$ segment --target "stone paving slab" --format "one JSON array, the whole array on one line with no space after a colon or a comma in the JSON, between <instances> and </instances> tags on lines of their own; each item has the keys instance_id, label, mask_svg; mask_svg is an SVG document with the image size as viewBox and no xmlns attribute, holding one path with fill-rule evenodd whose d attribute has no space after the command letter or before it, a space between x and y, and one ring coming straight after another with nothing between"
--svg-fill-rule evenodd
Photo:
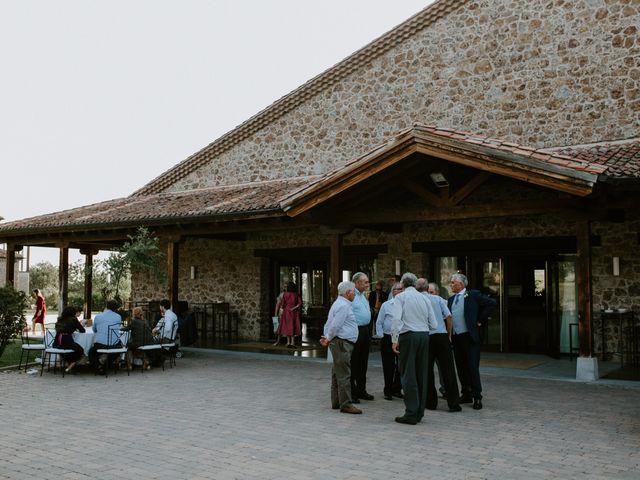
<instances>
[{"instance_id":1,"label":"stone paving slab","mask_svg":"<svg viewBox=\"0 0 640 480\"><path fill-rule=\"evenodd\" d=\"M0 479L277 479L291 477L298 479L464 479L640 479L640 389L616 385L589 384L492 375L484 375L485 408L478 412L465 405L462 413L448 413L441 399L438 412L427 412L421 424L414 426L396 424L392 418L403 413L402 400L382 400L382 370L374 364L369 371L369 390L377 400L362 403L363 415L343 415L329 408L329 365L320 360L229 352L188 353L171 369L103 377L84 372L64 377L45 372L43 377L8 371L0 373Z\"/></svg>"}]
</instances>

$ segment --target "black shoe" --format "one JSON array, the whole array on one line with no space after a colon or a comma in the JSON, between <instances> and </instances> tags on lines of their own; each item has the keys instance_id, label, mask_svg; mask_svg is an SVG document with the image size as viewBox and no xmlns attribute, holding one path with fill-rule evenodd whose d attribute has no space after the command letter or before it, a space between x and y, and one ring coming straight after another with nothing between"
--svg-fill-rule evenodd
<instances>
[{"instance_id":1,"label":"black shoe","mask_svg":"<svg viewBox=\"0 0 640 480\"><path fill-rule=\"evenodd\" d=\"M393 397L390 395L386 395L385 393L384 398L386 400L393 400Z\"/></svg>"},{"instance_id":2,"label":"black shoe","mask_svg":"<svg viewBox=\"0 0 640 480\"><path fill-rule=\"evenodd\" d=\"M398 393L393 393L392 396L398 398L403 399L404 397L402 393L400 392L396 392Z\"/></svg>"},{"instance_id":3,"label":"black shoe","mask_svg":"<svg viewBox=\"0 0 640 480\"><path fill-rule=\"evenodd\" d=\"M481 401L482 400L477 398L473 400L473 407L471 407L475 410L479 410L483 408L483 406Z\"/></svg>"},{"instance_id":4,"label":"black shoe","mask_svg":"<svg viewBox=\"0 0 640 480\"><path fill-rule=\"evenodd\" d=\"M365 391L357 396L361 399L362 399L370 401L374 400L374 396L370 394Z\"/></svg>"},{"instance_id":5,"label":"black shoe","mask_svg":"<svg viewBox=\"0 0 640 480\"><path fill-rule=\"evenodd\" d=\"M415 425L418 423L416 419L409 417L403 416L399 416L401 417L395 417L395 421L398 423L413 425Z\"/></svg>"},{"instance_id":6,"label":"black shoe","mask_svg":"<svg viewBox=\"0 0 640 480\"><path fill-rule=\"evenodd\" d=\"M354 396L352 400L352 403L356 404L360 404L361 403L359 399L358 398Z\"/></svg>"},{"instance_id":7,"label":"black shoe","mask_svg":"<svg viewBox=\"0 0 640 480\"><path fill-rule=\"evenodd\" d=\"M469 396L464 396L464 395L460 397L458 401L459 404L464 404L473 403L473 399Z\"/></svg>"},{"instance_id":8,"label":"black shoe","mask_svg":"<svg viewBox=\"0 0 640 480\"><path fill-rule=\"evenodd\" d=\"M459 412L463 409L458 405L456 405L454 406L449 408L448 411L449 412L453 413L454 412Z\"/></svg>"}]
</instances>

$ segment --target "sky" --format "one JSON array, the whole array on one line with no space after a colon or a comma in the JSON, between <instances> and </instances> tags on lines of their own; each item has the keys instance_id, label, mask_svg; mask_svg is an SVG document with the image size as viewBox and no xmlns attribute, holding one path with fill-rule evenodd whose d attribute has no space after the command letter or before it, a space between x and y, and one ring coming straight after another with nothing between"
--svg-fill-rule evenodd
<instances>
[{"instance_id":1,"label":"sky","mask_svg":"<svg viewBox=\"0 0 640 480\"><path fill-rule=\"evenodd\" d=\"M0 57L3 63L0 78L0 214L7 222L126 196L309 80L432 3L428 0L325 0L321 2L285 0L0 0ZM57 249L33 248L31 262L48 261L57 264ZM72 260L80 258L78 252L71 251Z\"/></svg>"}]
</instances>

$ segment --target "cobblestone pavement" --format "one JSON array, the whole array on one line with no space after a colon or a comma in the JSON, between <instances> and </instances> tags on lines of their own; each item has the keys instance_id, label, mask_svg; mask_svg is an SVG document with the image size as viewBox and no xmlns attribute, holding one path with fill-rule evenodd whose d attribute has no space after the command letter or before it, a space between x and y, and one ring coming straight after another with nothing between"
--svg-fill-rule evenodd
<instances>
[{"instance_id":1,"label":"cobblestone pavement","mask_svg":"<svg viewBox=\"0 0 640 480\"><path fill-rule=\"evenodd\" d=\"M329 365L319 360L230 352L187 353L172 370L124 373L106 378L82 372L64 377L45 372L42 378L12 371L0 372L0 479L274 479L285 478L308 479L483 479L640 479L640 389L633 386L591 384L490 375L484 375L485 408L478 412L465 405L462 413L448 413L441 399L438 411L427 411L422 423L414 426L396 424L393 417L403 413L402 400L382 400L382 371L376 364L369 369L369 390L377 399L362 404L364 415L346 415L329 408Z\"/></svg>"}]
</instances>

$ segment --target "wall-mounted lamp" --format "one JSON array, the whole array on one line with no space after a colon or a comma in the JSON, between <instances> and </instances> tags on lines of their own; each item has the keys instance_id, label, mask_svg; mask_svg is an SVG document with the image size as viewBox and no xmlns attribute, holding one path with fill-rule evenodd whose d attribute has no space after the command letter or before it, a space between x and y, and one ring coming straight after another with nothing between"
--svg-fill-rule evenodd
<instances>
[{"instance_id":1,"label":"wall-mounted lamp","mask_svg":"<svg viewBox=\"0 0 640 480\"><path fill-rule=\"evenodd\" d=\"M620 274L620 258L616 256L612 258L613 262L612 261L613 267L613 276L619 276Z\"/></svg>"},{"instance_id":2,"label":"wall-mounted lamp","mask_svg":"<svg viewBox=\"0 0 640 480\"><path fill-rule=\"evenodd\" d=\"M402 266L402 262L400 259L396 259L395 262L395 274L397 275L401 275Z\"/></svg>"},{"instance_id":3,"label":"wall-mounted lamp","mask_svg":"<svg viewBox=\"0 0 640 480\"><path fill-rule=\"evenodd\" d=\"M443 173L439 172L433 172L429 175L436 186L436 187L440 188L444 188L449 187L449 183Z\"/></svg>"},{"instance_id":4,"label":"wall-mounted lamp","mask_svg":"<svg viewBox=\"0 0 640 480\"><path fill-rule=\"evenodd\" d=\"M196 271L196 266L190 266L190 279L192 279L192 280L196 278L197 270Z\"/></svg>"}]
</instances>

